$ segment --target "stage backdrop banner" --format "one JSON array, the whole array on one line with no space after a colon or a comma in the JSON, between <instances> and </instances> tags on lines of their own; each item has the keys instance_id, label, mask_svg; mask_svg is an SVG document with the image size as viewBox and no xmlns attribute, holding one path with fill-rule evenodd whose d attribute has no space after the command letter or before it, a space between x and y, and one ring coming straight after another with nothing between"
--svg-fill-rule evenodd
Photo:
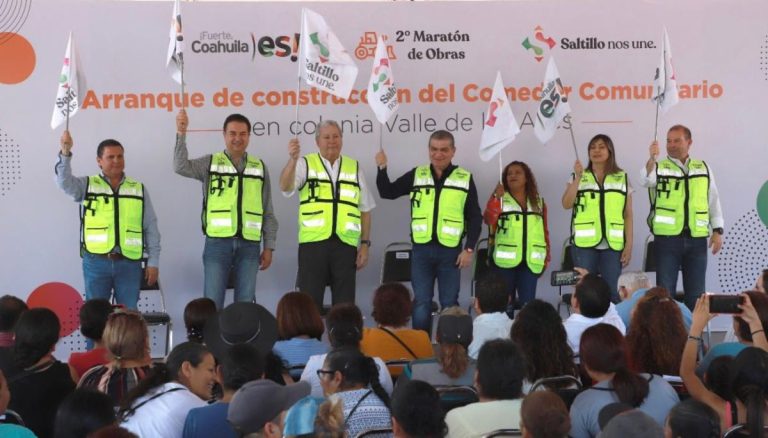
<instances>
[{"instance_id":1,"label":"stage backdrop banner","mask_svg":"<svg viewBox=\"0 0 768 438\"><path fill-rule=\"evenodd\" d=\"M103 139L116 138L125 146L126 174L145 183L153 199L162 236L160 281L176 326L176 341L183 339L181 311L188 300L202 295L201 183L174 174L175 113L185 105L190 119L188 143L191 158L223 150L222 122L229 113L243 113L254 123L248 151L262 158L271 173L274 207L281 226L272 266L259 274L255 299L273 311L280 296L295 287L297 252L297 199L281 196L277 179L288 158L287 141L298 134L304 154L315 151L314 132L320 120L337 119L344 131L344 153L359 160L369 187L374 188L380 129L392 179L427 160L428 135L441 128L451 131L456 137L456 163L472 171L483 206L498 180L498 162L481 162L477 151L496 72L501 71L509 102L522 131L502 153L503 162L519 160L530 164L548 206L552 261L538 284L537 296L555 303L559 291L549 286L549 271L559 268L572 214L559 204L575 160L569 129L573 130L580 157L586 160L588 139L601 132L614 140L618 164L628 172L633 189L634 244L629 269L643 270L649 202L638 176L654 136L653 79L659 62L664 26L668 30L680 102L659 118L659 137L663 151L667 128L681 122L693 132L691 155L710 164L719 190L726 221L723 252L708 259L707 291L737 292L751 286L760 269L768 266L768 232L759 214L758 192L766 180L768 126L764 109L768 93L768 3L760 0L643 2L587 1L508 2L223 3L183 2L185 97L166 69L171 2L34 1L24 3L9 26L0 31L0 292L26 297L38 290L52 295L83 291L77 205L55 186L53 173L62 128L49 129L51 105L70 30L77 42L81 72L89 78L77 117L69 120L74 143L73 174L96 174L95 146ZM347 100L302 85L298 91L299 115L295 121L302 6L323 15L362 73L370 71L378 34L384 34L391 67L397 74L398 112L381 126L367 103L367 74L359 75ZM377 208L372 212L372 244L368 266L358 274L357 303L370 315L371 293L378 286L384 246L393 241L408 241L409 200L381 200L376 193ZM555 56L571 115L545 146L535 139L533 127L538 108L554 105L541 91L546 65ZM318 80L339 81L334 69L317 62L306 66ZM469 304L471 268L462 272L461 304Z\"/></svg>"}]
</instances>

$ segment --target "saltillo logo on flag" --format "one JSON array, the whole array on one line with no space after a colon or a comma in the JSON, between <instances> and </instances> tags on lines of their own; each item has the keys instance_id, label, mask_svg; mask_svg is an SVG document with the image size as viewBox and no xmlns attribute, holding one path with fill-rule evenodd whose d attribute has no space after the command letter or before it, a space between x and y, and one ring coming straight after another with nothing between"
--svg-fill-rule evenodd
<instances>
[{"instance_id":1,"label":"saltillo logo on flag","mask_svg":"<svg viewBox=\"0 0 768 438\"><path fill-rule=\"evenodd\" d=\"M301 58L299 64L300 77L309 85L345 99L349 97L358 73L358 69L354 62L325 21L322 16L304 7L302 11L301 48Z\"/></svg>"},{"instance_id":2,"label":"saltillo logo on flag","mask_svg":"<svg viewBox=\"0 0 768 438\"><path fill-rule=\"evenodd\" d=\"M183 38L181 13L179 0L175 0L169 36L169 44L167 54L167 60L166 64L173 80L182 85L183 57L184 45Z\"/></svg>"},{"instance_id":3,"label":"saltillo logo on flag","mask_svg":"<svg viewBox=\"0 0 768 438\"><path fill-rule=\"evenodd\" d=\"M664 113L670 108L679 102L678 90L677 86L676 75L672 63L672 57L668 34L666 28L664 29L661 57L659 66L656 70L654 81L654 93L652 100L658 104L662 113Z\"/></svg>"},{"instance_id":4,"label":"saltillo logo on flag","mask_svg":"<svg viewBox=\"0 0 768 438\"><path fill-rule=\"evenodd\" d=\"M543 84L542 96L534 123L534 131L536 136L541 143L547 143L554 135L558 125L571 110L568 101L558 70L553 57L550 57L547 67Z\"/></svg>"},{"instance_id":5,"label":"saltillo logo on flag","mask_svg":"<svg viewBox=\"0 0 768 438\"><path fill-rule=\"evenodd\" d=\"M51 121L51 128L55 129L70 117L74 116L78 111L81 105L82 97L80 93L80 88L85 89L85 84L84 79L79 71L78 64L78 58L73 40L72 33L70 32L62 68L60 73L56 99Z\"/></svg>"},{"instance_id":6,"label":"saltillo logo on flag","mask_svg":"<svg viewBox=\"0 0 768 438\"><path fill-rule=\"evenodd\" d=\"M394 79L383 36L380 34L378 38L372 69L371 75L368 86L368 102L380 123L386 123L389 119L397 110L399 106L397 95L397 89L394 83Z\"/></svg>"},{"instance_id":7,"label":"saltillo logo on flag","mask_svg":"<svg viewBox=\"0 0 768 438\"><path fill-rule=\"evenodd\" d=\"M497 72L497 74L491 98L484 122L479 152L480 158L484 161L488 161L510 143L514 140L516 136L520 131L519 126L513 113L503 84L500 72Z\"/></svg>"}]
</instances>

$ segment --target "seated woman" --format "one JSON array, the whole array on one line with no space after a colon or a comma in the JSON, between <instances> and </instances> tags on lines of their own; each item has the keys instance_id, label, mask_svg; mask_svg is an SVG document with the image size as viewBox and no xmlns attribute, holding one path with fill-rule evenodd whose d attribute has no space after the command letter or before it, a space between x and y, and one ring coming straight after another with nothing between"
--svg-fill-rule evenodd
<instances>
[{"instance_id":1,"label":"seated woman","mask_svg":"<svg viewBox=\"0 0 768 438\"><path fill-rule=\"evenodd\" d=\"M212 316L216 314L216 304L212 299L203 297L192 300L185 306L183 316L184 321L187 334L187 339L191 342L204 343L204 330L207 320Z\"/></svg>"},{"instance_id":2,"label":"seated woman","mask_svg":"<svg viewBox=\"0 0 768 438\"><path fill-rule=\"evenodd\" d=\"M328 336L332 348L351 347L359 350L362 337L363 324L362 315L359 308L351 303L333 305L326 318L326 322L328 329ZM317 372L323 366L327 354L311 355L302 373L300 380L309 382L312 388L311 395L317 397L323 396L323 392ZM393 387L392 379L384 362L379 357L373 357L378 369L379 381L387 394L391 394Z\"/></svg>"},{"instance_id":3,"label":"seated woman","mask_svg":"<svg viewBox=\"0 0 768 438\"><path fill-rule=\"evenodd\" d=\"M115 406L119 405L125 396L142 380L150 373L151 365L147 325L143 319L136 311L119 311L110 315L101 338L110 360L106 365L96 366L85 373L78 384L78 388L91 388L107 394L111 397Z\"/></svg>"},{"instance_id":4,"label":"seated woman","mask_svg":"<svg viewBox=\"0 0 768 438\"><path fill-rule=\"evenodd\" d=\"M362 354L358 349L347 347L333 350L327 355L322 369L317 370L325 396L335 395L342 400L345 422L345 428L349 437L357 437L360 433L373 429L391 429L390 397L379 382L378 368L373 359Z\"/></svg>"},{"instance_id":5,"label":"seated woman","mask_svg":"<svg viewBox=\"0 0 768 438\"><path fill-rule=\"evenodd\" d=\"M105 299L92 299L85 302L79 311L80 329L83 336L94 344L92 350L84 352L71 352L68 363L73 381L78 382L80 378L86 371L95 366L104 364L108 362L107 352L103 345L102 338L104 329L109 316L115 310L109 301Z\"/></svg>"},{"instance_id":6,"label":"seated woman","mask_svg":"<svg viewBox=\"0 0 768 438\"><path fill-rule=\"evenodd\" d=\"M403 373L398 381L398 387L409 380L418 380L425 381L433 386L442 385L457 386L461 385L470 386L474 385L475 364L468 355L468 346L472 340L473 321L466 311L455 305L444 310L438 320L436 338L440 348L436 358L414 360L406 366Z\"/></svg>"},{"instance_id":7,"label":"seated woman","mask_svg":"<svg viewBox=\"0 0 768 438\"><path fill-rule=\"evenodd\" d=\"M718 414L710 407L700 401L693 399L688 399L675 406L670 412L665 427L665 437L682 438L719 438L721 435L720 423Z\"/></svg>"},{"instance_id":8,"label":"seated woman","mask_svg":"<svg viewBox=\"0 0 768 438\"><path fill-rule=\"evenodd\" d=\"M600 431L598 416L601 409L607 405L619 401L642 411L652 418L662 427L671 408L679 402L679 398L672 386L659 376L633 373L627 365L627 348L625 339L615 327L601 322L585 330L580 341L580 354L581 362L592 380L596 382L591 388L587 388L576 397L570 409L571 423L570 436L574 438L596 437Z\"/></svg>"},{"instance_id":9,"label":"seated woman","mask_svg":"<svg viewBox=\"0 0 768 438\"><path fill-rule=\"evenodd\" d=\"M288 292L280 299L277 305L276 315L278 330L278 340L273 347L273 351L279 355L286 363L289 368L305 366L310 356L327 353L329 345L321 341L324 330L322 318L311 296L301 292ZM291 370L291 377L300 378L301 370Z\"/></svg>"},{"instance_id":10,"label":"seated woman","mask_svg":"<svg viewBox=\"0 0 768 438\"><path fill-rule=\"evenodd\" d=\"M185 421L188 413L192 409L204 406L211 395L211 390L215 381L215 361L213 355L200 343L186 342L176 346L170 353L165 363L156 364L150 375L139 383L121 402L119 416L122 421L121 426L141 437L181 438Z\"/></svg>"},{"instance_id":11,"label":"seated woman","mask_svg":"<svg viewBox=\"0 0 768 438\"><path fill-rule=\"evenodd\" d=\"M632 311L631 320L626 338L630 359L630 366L634 371L660 375L678 375L681 358L687 335L680 309L671 297L666 289L661 287L653 287L643 297L639 299Z\"/></svg>"},{"instance_id":12,"label":"seated woman","mask_svg":"<svg viewBox=\"0 0 768 438\"><path fill-rule=\"evenodd\" d=\"M47 308L35 308L22 313L15 327L15 343L12 348L13 364L6 374L11 399L8 408L20 414L26 426L41 438L53 437L54 431L54 423L56 412L62 400L74 390L75 385L71 378L68 366L55 359L52 353L58 340L61 326L57 315Z\"/></svg>"},{"instance_id":13,"label":"seated woman","mask_svg":"<svg viewBox=\"0 0 768 438\"><path fill-rule=\"evenodd\" d=\"M555 308L551 304L535 298L519 311L510 332L511 339L520 347L526 360L526 376L523 385L523 393L528 393L533 383L542 378L567 375L577 377L578 373L574 361L574 354L567 342L567 336L560 316Z\"/></svg>"},{"instance_id":14,"label":"seated woman","mask_svg":"<svg viewBox=\"0 0 768 438\"><path fill-rule=\"evenodd\" d=\"M412 311L412 299L409 291L402 283L386 283L377 288L373 297L373 309L372 316L377 324L376 328L365 328L360 346L362 352L369 356L381 358L385 361L398 360L411 360L432 357L434 354L429 336L425 331L412 329L407 327ZM390 375L396 378L402 373L403 366L389 366Z\"/></svg>"},{"instance_id":15,"label":"seated woman","mask_svg":"<svg viewBox=\"0 0 768 438\"><path fill-rule=\"evenodd\" d=\"M768 389L768 342L763 325L751 300L755 296L745 292L743 304L739 306L742 312L738 315L740 320L746 323L755 347L747 347L741 351L729 365L730 385L728 392L733 398L726 399L707 389L695 371L696 356L703 330L712 316L709 312L709 295L703 295L697 300L693 315L693 319L688 338L683 354L680 370L680 375L692 398L707 404L719 415L721 430L725 431L733 425L741 423L746 424L749 436L763 436L764 418L768 413L766 406L766 396Z\"/></svg>"}]
</instances>

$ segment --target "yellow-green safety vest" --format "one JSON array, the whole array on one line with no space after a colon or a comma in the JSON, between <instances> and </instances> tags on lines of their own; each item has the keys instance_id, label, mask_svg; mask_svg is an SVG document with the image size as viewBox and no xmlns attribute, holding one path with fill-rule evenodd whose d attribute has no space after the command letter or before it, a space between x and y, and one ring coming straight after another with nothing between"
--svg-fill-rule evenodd
<instances>
[{"instance_id":1,"label":"yellow-green safety vest","mask_svg":"<svg viewBox=\"0 0 768 438\"><path fill-rule=\"evenodd\" d=\"M499 216L493 255L494 263L501 268L515 268L525 259L528 267L534 274L539 274L544 270L547 254L546 238L543 215L543 201L540 197L537 202L538 206L538 212L534 210L530 200L527 200L527 211L523 210L517 201L509 193L505 192L502 198L502 211Z\"/></svg>"},{"instance_id":2,"label":"yellow-green safety vest","mask_svg":"<svg viewBox=\"0 0 768 438\"><path fill-rule=\"evenodd\" d=\"M132 260L138 260L142 258L144 249L143 228L143 210L144 206L143 185L134 179L126 177L115 192L107 181L98 175L88 177L85 197L81 205L81 245L85 251L95 254L108 254L118 245L123 256Z\"/></svg>"},{"instance_id":3,"label":"yellow-green safety vest","mask_svg":"<svg viewBox=\"0 0 768 438\"><path fill-rule=\"evenodd\" d=\"M358 174L358 161L345 156L340 156L339 172L336 181L335 188L319 153L305 155L307 174L306 180L299 190L300 201L298 223L298 237L299 243L306 243L322 241L328 239L334 233L343 242L351 246L357 247L361 235L360 188Z\"/></svg>"},{"instance_id":4,"label":"yellow-green safety vest","mask_svg":"<svg viewBox=\"0 0 768 438\"><path fill-rule=\"evenodd\" d=\"M704 161L690 159L688 163L688 174L668 157L656 163L656 186L649 189L651 207L648 223L653 235L664 236L676 236L681 234L685 228L689 229L691 237L707 237L709 233L709 185L710 181L708 167Z\"/></svg>"},{"instance_id":5,"label":"yellow-green safety vest","mask_svg":"<svg viewBox=\"0 0 768 438\"><path fill-rule=\"evenodd\" d=\"M440 244L447 247L458 247L464 234L465 223L464 209L469 189L471 173L460 167L455 167L445 179L438 199L430 165L416 167L410 196L411 204L411 235L414 243L421 244L432 241L434 231Z\"/></svg>"},{"instance_id":6,"label":"yellow-green safety vest","mask_svg":"<svg viewBox=\"0 0 768 438\"><path fill-rule=\"evenodd\" d=\"M574 245L581 248L592 248L598 246L604 237L612 250L619 251L623 250L625 243L624 216L626 206L627 190L627 174L622 171L606 175L602 184L599 184L591 171L585 170L580 179L576 198L572 210L572 240Z\"/></svg>"},{"instance_id":7,"label":"yellow-green safety vest","mask_svg":"<svg viewBox=\"0 0 768 438\"><path fill-rule=\"evenodd\" d=\"M264 178L264 169L263 162L257 157L250 155L246 155L246 163L242 173L238 172L231 160L224 152L212 153L208 176L209 182L202 218L202 226L204 234L209 237L220 238L228 238L237 236L250 241L260 241L262 233L263 213L262 190Z\"/></svg>"}]
</instances>

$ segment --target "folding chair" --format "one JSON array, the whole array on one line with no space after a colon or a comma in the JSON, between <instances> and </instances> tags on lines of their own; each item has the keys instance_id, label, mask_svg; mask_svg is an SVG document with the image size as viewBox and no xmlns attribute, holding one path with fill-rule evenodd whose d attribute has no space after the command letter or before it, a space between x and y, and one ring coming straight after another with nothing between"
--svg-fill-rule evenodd
<instances>
[{"instance_id":1,"label":"folding chair","mask_svg":"<svg viewBox=\"0 0 768 438\"><path fill-rule=\"evenodd\" d=\"M747 436L746 424L736 424L724 432L723 437L724 438L746 437ZM764 430L763 436L765 436L768 431L768 425L763 427L763 432Z\"/></svg>"},{"instance_id":2,"label":"folding chair","mask_svg":"<svg viewBox=\"0 0 768 438\"><path fill-rule=\"evenodd\" d=\"M21 416L16 412L7 408L0 419L0 424L13 424L21 426L26 426Z\"/></svg>"},{"instance_id":3,"label":"folding chair","mask_svg":"<svg viewBox=\"0 0 768 438\"><path fill-rule=\"evenodd\" d=\"M393 242L386 246L384 250L384 256L381 268L380 281L381 284L392 282L411 282L411 267L412 245L410 242Z\"/></svg>"},{"instance_id":4,"label":"folding chair","mask_svg":"<svg viewBox=\"0 0 768 438\"><path fill-rule=\"evenodd\" d=\"M683 401L691 397L690 395L681 378L681 377L677 376L663 375L662 378L669 383L672 387L677 393L681 401Z\"/></svg>"},{"instance_id":5,"label":"folding chair","mask_svg":"<svg viewBox=\"0 0 768 438\"><path fill-rule=\"evenodd\" d=\"M475 294L475 286L477 282L482 280L491 270L491 263L489 251L489 238L485 238L478 241L475 246L474 251L475 255L472 268L472 277L470 287L470 298L474 298ZM471 299L467 312L471 314L473 309L472 301Z\"/></svg>"},{"instance_id":6,"label":"folding chair","mask_svg":"<svg viewBox=\"0 0 768 438\"><path fill-rule=\"evenodd\" d=\"M363 431L357 434L354 438L364 438L385 437L393 437L393 430L390 428L377 428L375 429L371 429Z\"/></svg>"},{"instance_id":7,"label":"folding chair","mask_svg":"<svg viewBox=\"0 0 768 438\"><path fill-rule=\"evenodd\" d=\"M139 300L137 304L137 308L148 327L165 327L165 332L163 354L162 356L152 357L154 359L167 357L172 343L172 321L166 309L165 298L158 279L154 285L147 284L144 274L141 282ZM146 271L146 260L142 260L143 271Z\"/></svg>"},{"instance_id":8,"label":"folding chair","mask_svg":"<svg viewBox=\"0 0 768 438\"><path fill-rule=\"evenodd\" d=\"M547 377L539 379L533 383L529 392L533 392L540 389L545 389L546 385L555 386L552 390L555 393L562 399L569 410L575 398L582 390L582 383L577 377L570 375L563 375L561 376Z\"/></svg>"},{"instance_id":9,"label":"folding chair","mask_svg":"<svg viewBox=\"0 0 768 438\"><path fill-rule=\"evenodd\" d=\"M484 438L507 437L519 437L523 436L521 429L499 429L482 436Z\"/></svg>"},{"instance_id":10,"label":"folding chair","mask_svg":"<svg viewBox=\"0 0 768 438\"><path fill-rule=\"evenodd\" d=\"M560 270L563 271L573 270L574 266L571 250L571 246L570 237L565 240L562 253ZM551 284L552 287L557 286L559 299L558 301L557 308L558 314L560 314L561 305L565 304L569 316L571 312L570 308L570 304L572 293L563 294L562 289L563 285Z\"/></svg>"},{"instance_id":11,"label":"folding chair","mask_svg":"<svg viewBox=\"0 0 768 438\"><path fill-rule=\"evenodd\" d=\"M440 397L440 403L445 413L455 408L464 406L473 403L478 402L479 398L476 390L474 387L465 385L436 385L435 387Z\"/></svg>"}]
</instances>

